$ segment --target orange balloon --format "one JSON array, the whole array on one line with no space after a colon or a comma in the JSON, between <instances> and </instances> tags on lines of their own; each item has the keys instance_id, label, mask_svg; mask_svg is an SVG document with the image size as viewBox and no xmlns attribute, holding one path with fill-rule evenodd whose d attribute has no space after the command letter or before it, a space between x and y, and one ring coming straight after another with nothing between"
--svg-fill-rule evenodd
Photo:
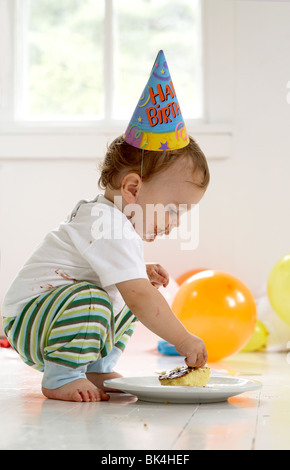
<instances>
[{"instance_id":1,"label":"orange balloon","mask_svg":"<svg viewBox=\"0 0 290 470\"><path fill-rule=\"evenodd\" d=\"M197 269L191 270L186 272L178 277L176 280L176 282L180 285L184 282L189 278L194 275L202 271L207 270L207 268L199 268Z\"/></svg>"},{"instance_id":2,"label":"orange balloon","mask_svg":"<svg viewBox=\"0 0 290 470\"><path fill-rule=\"evenodd\" d=\"M250 290L240 280L229 274L219 271L205 270L187 279L178 290L172 305L172 309L181 322L189 332L203 339L208 352L208 362L218 361L239 351L247 344L254 331L257 319L256 306L254 298Z\"/></svg>"}]
</instances>

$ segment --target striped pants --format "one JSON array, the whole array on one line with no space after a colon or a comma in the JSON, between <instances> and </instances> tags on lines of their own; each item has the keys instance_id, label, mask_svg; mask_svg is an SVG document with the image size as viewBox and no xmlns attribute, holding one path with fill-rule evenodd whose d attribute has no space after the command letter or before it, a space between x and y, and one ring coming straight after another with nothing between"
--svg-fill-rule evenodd
<instances>
[{"instance_id":1,"label":"striped pants","mask_svg":"<svg viewBox=\"0 0 290 470\"><path fill-rule=\"evenodd\" d=\"M45 372L46 365L51 371L51 366L64 367L71 370L75 370L97 364L97 367L90 369L98 371L98 364L115 351L122 352L134 330L137 322L136 318L126 306L122 310L115 318L109 296L103 289L85 281L80 281L73 284L58 287L31 300L25 307L19 316L4 318L4 327L5 333L10 343L26 364L38 370Z\"/></svg>"}]
</instances>

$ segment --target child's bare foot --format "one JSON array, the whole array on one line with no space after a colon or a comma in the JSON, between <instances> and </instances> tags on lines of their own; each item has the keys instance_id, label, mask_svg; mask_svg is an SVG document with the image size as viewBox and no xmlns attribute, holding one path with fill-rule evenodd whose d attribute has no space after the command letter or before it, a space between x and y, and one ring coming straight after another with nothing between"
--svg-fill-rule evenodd
<instances>
[{"instance_id":1,"label":"child's bare foot","mask_svg":"<svg viewBox=\"0 0 290 470\"><path fill-rule=\"evenodd\" d=\"M107 401L111 397L103 391L99 389L90 381L86 379L77 379L62 386L56 389L49 389L42 387L42 392L47 398L65 401L88 402Z\"/></svg>"},{"instance_id":2,"label":"child's bare foot","mask_svg":"<svg viewBox=\"0 0 290 470\"><path fill-rule=\"evenodd\" d=\"M122 375L118 373L113 371L114 372L106 373L87 372L86 375L89 381L90 381L97 387L105 391L115 392L119 391L115 389L111 389L107 387L104 387L103 382L104 380L108 380L122 377Z\"/></svg>"}]
</instances>

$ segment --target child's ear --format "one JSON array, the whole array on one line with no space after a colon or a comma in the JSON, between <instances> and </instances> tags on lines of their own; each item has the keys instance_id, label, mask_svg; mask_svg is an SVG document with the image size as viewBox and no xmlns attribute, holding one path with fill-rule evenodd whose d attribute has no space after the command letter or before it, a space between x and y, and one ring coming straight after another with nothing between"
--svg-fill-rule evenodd
<instances>
[{"instance_id":1,"label":"child's ear","mask_svg":"<svg viewBox=\"0 0 290 470\"><path fill-rule=\"evenodd\" d=\"M126 202L130 204L131 203L135 203L139 192L141 187L141 178L138 174L134 173L128 173L123 179L121 185L121 193Z\"/></svg>"}]
</instances>

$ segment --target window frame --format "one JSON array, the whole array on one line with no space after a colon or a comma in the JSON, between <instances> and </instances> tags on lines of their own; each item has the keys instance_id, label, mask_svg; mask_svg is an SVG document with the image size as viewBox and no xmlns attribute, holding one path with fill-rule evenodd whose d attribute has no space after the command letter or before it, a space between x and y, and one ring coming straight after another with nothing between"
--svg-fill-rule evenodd
<instances>
[{"instance_id":1,"label":"window frame","mask_svg":"<svg viewBox=\"0 0 290 470\"><path fill-rule=\"evenodd\" d=\"M112 0L106 0L104 54L111 59L105 62L105 92L107 96L104 119L99 121L51 121L15 120L15 104L20 98L18 76L24 77L24 64L18 59L24 56L19 53L23 8L23 0L0 0L0 29L3 33L3 39L0 43L0 63L4 65L0 70L0 159L23 158L43 158L56 159L67 158L97 159L103 157L107 143L124 132L127 122L110 120L112 105L110 100L111 72L113 65L113 19ZM232 119L234 74L234 23L235 3L227 0L202 0L202 38L203 60L204 116L203 120L186 120L188 132L196 138L209 158L221 159L230 157L231 153ZM223 35L220 35L220 23L223 23Z\"/></svg>"}]
</instances>

